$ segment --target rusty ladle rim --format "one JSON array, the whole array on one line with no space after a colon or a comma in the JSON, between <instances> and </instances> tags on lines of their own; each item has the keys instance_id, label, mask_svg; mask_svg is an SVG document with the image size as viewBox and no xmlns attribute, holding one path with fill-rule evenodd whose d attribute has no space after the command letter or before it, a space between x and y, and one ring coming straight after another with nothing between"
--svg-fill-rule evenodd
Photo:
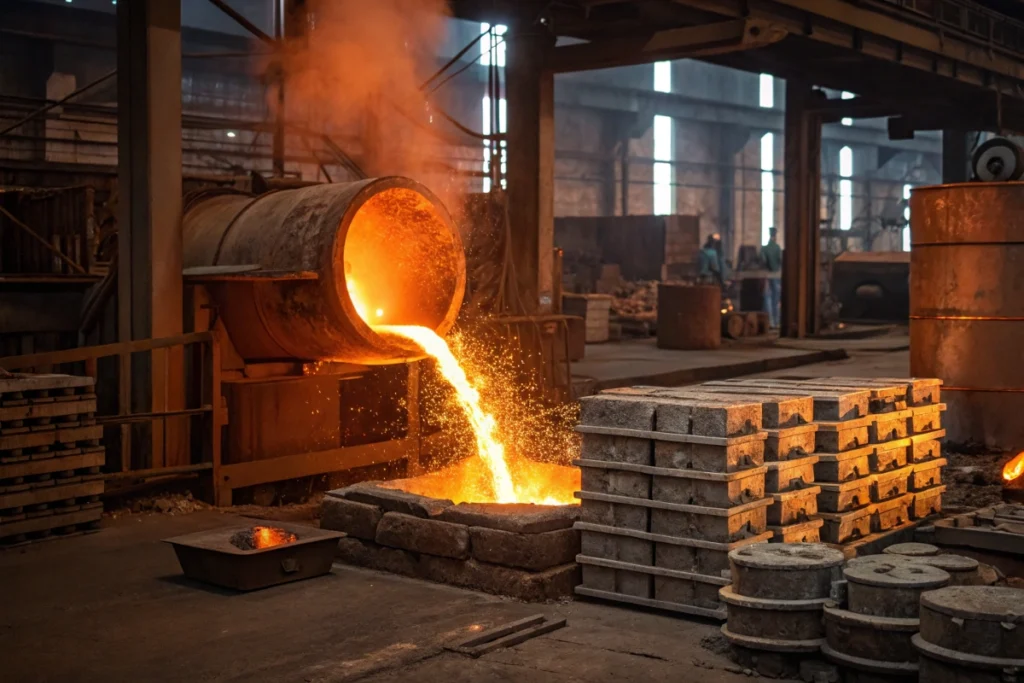
<instances>
[{"instance_id":1,"label":"rusty ladle rim","mask_svg":"<svg viewBox=\"0 0 1024 683\"><path fill-rule=\"evenodd\" d=\"M346 205L334 235L334 243L329 256L330 262L326 268L337 284L338 278L334 268L341 263L341 287L336 287L338 301L345 315L358 332L375 347L380 349L395 348L414 353L394 359L394 363L409 362L426 358L422 348L411 342L393 340L379 335L362 318L356 310L349 294L344 269L344 251L351 222L366 202L376 195L392 189L404 189L416 192L429 201L451 236L456 261L457 273L454 295L445 316L434 331L443 338L454 325L459 314L464 296L466 281L466 268L464 248L458 229L446 207L434 193L422 184L412 179L399 176L388 176L369 180Z\"/></svg>"}]
</instances>

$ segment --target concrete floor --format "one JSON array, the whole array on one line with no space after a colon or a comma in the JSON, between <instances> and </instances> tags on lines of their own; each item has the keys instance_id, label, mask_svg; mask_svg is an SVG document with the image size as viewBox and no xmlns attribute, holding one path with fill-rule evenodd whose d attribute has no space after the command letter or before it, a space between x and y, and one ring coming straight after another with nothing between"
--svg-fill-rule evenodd
<instances>
[{"instance_id":1,"label":"concrete floor","mask_svg":"<svg viewBox=\"0 0 1024 683\"><path fill-rule=\"evenodd\" d=\"M701 640L718 634L717 624L588 602L530 605L478 593L337 565L329 576L246 594L230 594L183 580L172 549L159 541L170 536L239 523L237 514L204 511L182 516L154 515L106 519L102 532L1 551L0 669L5 681L245 681L318 682L359 680L457 683L488 680L530 683L572 681L674 681L699 679L704 683L735 683L748 677L723 656L702 648ZM566 616L568 627L512 648L472 659L445 651L443 645L469 636L474 625L488 628L538 613ZM862 351L845 360L774 371L765 375L796 377L841 375L907 376L908 353Z\"/></svg>"},{"instance_id":2,"label":"concrete floor","mask_svg":"<svg viewBox=\"0 0 1024 683\"><path fill-rule=\"evenodd\" d=\"M592 603L524 604L479 593L336 565L332 575L246 594L230 594L182 580L173 551L160 538L239 523L236 515L207 511L182 516L132 516L109 521L100 533L48 542L0 552L0 584L3 588L3 609L0 613L0 678L21 683L40 681L244 681L317 682L358 680L377 681L523 681L679 681L698 676L706 683L731 683L746 678L727 659L701 648L700 639L717 634L717 625ZM487 628L538 613L566 616L566 628L514 647L474 659L444 651L443 645L471 635L473 624Z\"/></svg>"}]
</instances>

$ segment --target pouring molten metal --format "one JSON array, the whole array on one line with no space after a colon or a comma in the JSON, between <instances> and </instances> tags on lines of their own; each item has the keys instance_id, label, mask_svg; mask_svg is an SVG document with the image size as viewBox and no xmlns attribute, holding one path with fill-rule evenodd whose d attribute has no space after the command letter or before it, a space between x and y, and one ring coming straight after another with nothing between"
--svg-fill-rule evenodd
<instances>
[{"instance_id":1,"label":"pouring molten metal","mask_svg":"<svg viewBox=\"0 0 1024 683\"><path fill-rule=\"evenodd\" d=\"M440 473L441 477L424 477L424 495L451 499L456 502L531 503L550 505L578 504L572 493L579 487L578 470L532 462L522 459L511 468L505 447L498 435L498 424L492 411L485 409L478 387L471 380L445 340L428 327L416 325L379 324L386 311L381 307L368 304L366 295L352 277L346 277L346 286L350 298L358 314L378 335L399 337L411 341L437 362L438 371L454 390L458 402L472 429L481 468L473 461ZM483 487L476 484L481 478L488 484Z\"/></svg>"},{"instance_id":2,"label":"pouring molten metal","mask_svg":"<svg viewBox=\"0 0 1024 683\"><path fill-rule=\"evenodd\" d=\"M1023 451L1006 463L1003 469L1002 474L1005 483L1011 482L1024 476L1024 452Z\"/></svg>"}]
</instances>

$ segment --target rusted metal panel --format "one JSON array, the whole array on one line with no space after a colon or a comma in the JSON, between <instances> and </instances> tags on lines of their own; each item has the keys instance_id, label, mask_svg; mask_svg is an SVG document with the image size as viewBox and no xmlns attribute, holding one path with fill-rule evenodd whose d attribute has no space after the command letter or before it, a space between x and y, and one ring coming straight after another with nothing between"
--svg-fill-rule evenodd
<instances>
[{"instance_id":1,"label":"rusted metal panel","mask_svg":"<svg viewBox=\"0 0 1024 683\"><path fill-rule=\"evenodd\" d=\"M696 286L668 283L661 283L658 288L658 308L657 345L661 348L690 349L711 349L720 347L721 341L721 292L718 286Z\"/></svg>"}]
</instances>

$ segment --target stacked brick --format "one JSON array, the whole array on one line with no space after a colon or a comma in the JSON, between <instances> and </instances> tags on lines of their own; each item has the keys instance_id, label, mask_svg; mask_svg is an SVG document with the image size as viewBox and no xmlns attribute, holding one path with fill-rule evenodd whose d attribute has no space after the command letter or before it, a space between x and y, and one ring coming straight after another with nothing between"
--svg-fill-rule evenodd
<instances>
[{"instance_id":1,"label":"stacked brick","mask_svg":"<svg viewBox=\"0 0 1024 683\"><path fill-rule=\"evenodd\" d=\"M582 570L582 584L575 589L580 595L722 619L726 612L719 600L718 589L728 584L728 553L734 549L768 540L767 515L773 500L765 495L764 449L767 435L762 429L762 405L738 397L698 395L686 390L641 387L608 392L582 400L580 431L583 437L580 461L582 520L575 525L581 533L581 553L577 558Z\"/></svg>"},{"instance_id":2,"label":"stacked brick","mask_svg":"<svg viewBox=\"0 0 1024 683\"><path fill-rule=\"evenodd\" d=\"M20 373L0 379L0 544L8 545L42 538L55 533L64 534L97 527L102 514L101 496L104 486L100 469L105 464L105 452L101 444L102 428L95 421L96 401L93 378L51 374L33 375Z\"/></svg>"},{"instance_id":3,"label":"stacked brick","mask_svg":"<svg viewBox=\"0 0 1024 683\"><path fill-rule=\"evenodd\" d=\"M339 540L337 559L349 564L532 601L541 601L568 596L578 581L578 568L574 561L580 547L579 534L572 527L579 514L575 506L464 504L412 494L389 486L396 485L367 482L328 492L321 504L321 528L345 532L347 537Z\"/></svg>"},{"instance_id":4,"label":"stacked brick","mask_svg":"<svg viewBox=\"0 0 1024 683\"><path fill-rule=\"evenodd\" d=\"M823 378L812 380L751 379L725 382L734 386L810 395L814 399L815 453L818 459L814 466L815 484L821 488L817 502L823 523L820 540L838 544L853 543L876 533L890 532L912 520L924 518L941 510L941 469L946 463L940 456L939 440L943 435L940 417L945 406L939 402L940 381L936 380L902 379Z\"/></svg>"}]
</instances>

